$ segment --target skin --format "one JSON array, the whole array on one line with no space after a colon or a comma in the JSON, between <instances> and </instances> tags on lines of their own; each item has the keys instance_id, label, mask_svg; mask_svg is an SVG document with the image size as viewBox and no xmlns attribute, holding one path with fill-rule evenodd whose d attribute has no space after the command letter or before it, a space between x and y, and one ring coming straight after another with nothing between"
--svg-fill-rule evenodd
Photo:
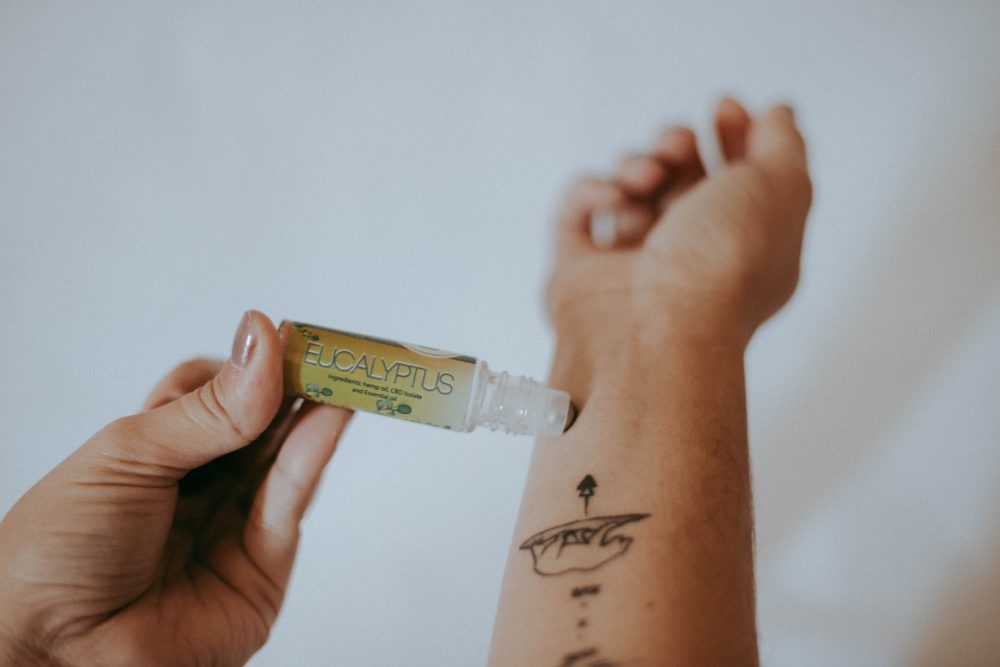
<instances>
[{"instance_id":1,"label":"skin","mask_svg":"<svg viewBox=\"0 0 1000 667\"><path fill-rule=\"evenodd\" d=\"M796 287L805 219L812 199L803 142L789 107L775 107L754 118L737 102L726 98L717 109L715 123L726 165L707 177L690 129L667 129L648 153L626 157L613 179L583 178L570 189L558 221L556 255L547 292L547 306L558 338L549 384L569 390L581 412L572 428L558 439L540 440L535 449L503 585L490 656L491 666L660 664L683 665L757 665L758 659L754 603L753 536L743 365L744 352L755 330L788 300ZM633 539L626 552L592 570L539 577L520 541L540 531L584 516L576 485L589 473L598 481L588 516L648 513L649 517L615 531ZM610 250L596 247L587 230L593 216L612 212L619 222L619 243ZM573 588L598 585L599 593L580 600L570 595Z\"/></svg>"},{"instance_id":2,"label":"skin","mask_svg":"<svg viewBox=\"0 0 1000 667\"><path fill-rule=\"evenodd\" d=\"M623 664L635 658L648 664L756 664L757 658L753 587L752 524L742 355L755 329L782 306L794 291L810 189L803 144L789 109L780 106L754 118L733 100L723 100L715 119L727 166L707 178L689 129L667 130L649 153L627 157L613 180L583 179L572 188L559 219L555 262L546 297L558 343L550 383L569 390L581 413L569 433L537 446L505 578L491 655L492 665L567 664L567 656L593 649L573 666ZM179 366L154 389L142 413L118 420L95 435L29 491L0 522L0 665L242 665L265 641L282 603L299 540L300 522L351 412L310 403L296 413L281 397L280 345L274 325L261 313L249 312L237 333L229 362L198 360ZM616 556L593 572L539 576L519 541L582 516L574 486L587 473L599 481L589 516L649 514L619 529L634 541L608 547ZM617 247L598 250L587 229L597 211L613 212L621 224ZM580 610L567 594L573 586L596 584L601 592L590 599L585 631L577 626Z\"/></svg>"},{"instance_id":3,"label":"skin","mask_svg":"<svg viewBox=\"0 0 1000 667\"><path fill-rule=\"evenodd\" d=\"M153 390L142 413L118 420L96 434L21 498L0 524L0 665L241 665L265 642L283 600L299 539L299 524L351 412L311 403L295 414L282 398L280 348L276 329L264 315L250 311L240 325L230 362L196 360L180 365Z\"/></svg>"}]
</instances>

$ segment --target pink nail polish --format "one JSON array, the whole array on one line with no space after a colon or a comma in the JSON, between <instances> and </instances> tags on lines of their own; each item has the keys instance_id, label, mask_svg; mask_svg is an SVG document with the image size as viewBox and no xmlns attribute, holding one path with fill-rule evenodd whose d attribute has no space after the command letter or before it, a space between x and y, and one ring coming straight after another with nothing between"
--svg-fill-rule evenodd
<instances>
[{"instance_id":1,"label":"pink nail polish","mask_svg":"<svg viewBox=\"0 0 1000 667\"><path fill-rule=\"evenodd\" d=\"M231 354L231 363L238 368L244 368L249 361L253 353L256 342L256 337L254 330L251 313L248 311L243 315L233 340Z\"/></svg>"}]
</instances>

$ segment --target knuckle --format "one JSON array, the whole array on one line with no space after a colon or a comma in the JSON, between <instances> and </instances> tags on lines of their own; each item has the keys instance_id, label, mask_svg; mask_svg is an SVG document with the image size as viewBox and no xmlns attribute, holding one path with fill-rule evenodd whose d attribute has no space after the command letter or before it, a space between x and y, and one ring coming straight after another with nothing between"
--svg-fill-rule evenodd
<instances>
[{"instance_id":1,"label":"knuckle","mask_svg":"<svg viewBox=\"0 0 1000 667\"><path fill-rule=\"evenodd\" d=\"M86 456L91 466L91 470L106 479L119 481L126 480L131 483L172 485L183 471L159 460L154 453L166 447L162 433L148 426L141 415L132 415L117 419L106 426L85 445L87 452Z\"/></svg>"},{"instance_id":2,"label":"knuckle","mask_svg":"<svg viewBox=\"0 0 1000 667\"><path fill-rule=\"evenodd\" d=\"M236 439L249 440L224 400L218 379L213 379L200 387L190 394L192 398L193 407L187 411L192 420L214 430L221 430Z\"/></svg>"},{"instance_id":3,"label":"knuckle","mask_svg":"<svg viewBox=\"0 0 1000 667\"><path fill-rule=\"evenodd\" d=\"M301 475L296 475L293 471L288 469L287 465L280 456L275 462L272 469L284 482L293 492L293 498L306 501L312 496L313 490L313 486L308 480L302 479Z\"/></svg>"},{"instance_id":4,"label":"knuckle","mask_svg":"<svg viewBox=\"0 0 1000 667\"><path fill-rule=\"evenodd\" d=\"M623 154L619 161L619 169L628 169L637 166L645 166L655 162L655 160L649 156L645 154L634 152Z\"/></svg>"},{"instance_id":5,"label":"knuckle","mask_svg":"<svg viewBox=\"0 0 1000 667\"><path fill-rule=\"evenodd\" d=\"M588 198L592 195L593 191L601 185L602 181L595 176L587 174L575 177L565 188L564 201L571 205L580 201Z\"/></svg>"},{"instance_id":6,"label":"knuckle","mask_svg":"<svg viewBox=\"0 0 1000 667\"><path fill-rule=\"evenodd\" d=\"M204 357L194 357L177 366L168 377L169 384L185 393L203 384L216 375L221 370L223 363L215 359Z\"/></svg>"},{"instance_id":7,"label":"knuckle","mask_svg":"<svg viewBox=\"0 0 1000 667\"><path fill-rule=\"evenodd\" d=\"M695 139L695 133L690 127L678 125L665 126L660 132L659 137L660 142L670 141L676 137L682 137L685 139Z\"/></svg>"},{"instance_id":8,"label":"knuckle","mask_svg":"<svg viewBox=\"0 0 1000 667\"><path fill-rule=\"evenodd\" d=\"M560 226L566 229L578 230L588 221L594 209L605 207L612 208L621 204L625 197L625 193L623 189L613 182L590 176L580 176L569 185L563 197L558 216Z\"/></svg>"},{"instance_id":9,"label":"knuckle","mask_svg":"<svg viewBox=\"0 0 1000 667\"><path fill-rule=\"evenodd\" d=\"M204 384L219 372L222 364L216 360L204 357L196 357L187 360L176 366L156 385L144 403L144 409L151 409L173 401Z\"/></svg>"},{"instance_id":10,"label":"knuckle","mask_svg":"<svg viewBox=\"0 0 1000 667\"><path fill-rule=\"evenodd\" d=\"M261 502L255 502L251 507L247 520L250 525L265 534L271 535L282 534L284 531L282 526L267 516Z\"/></svg>"},{"instance_id":11,"label":"knuckle","mask_svg":"<svg viewBox=\"0 0 1000 667\"><path fill-rule=\"evenodd\" d=\"M135 440L141 434L141 425L138 419L135 415L128 415L114 420L101 429L95 439L99 439L105 442L117 445L125 445Z\"/></svg>"},{"instance_id":12,"label":"knuckle","mask_svg":"<svg viewBox=\"0 0 1000 667\"><path fill-rule=\"evenodd\" d=\"M212 358L199 356L187 359L176 367L175 371L194 372L213 372L217 370L222 363L220 360Z\"/></svg>"}]
</instances>

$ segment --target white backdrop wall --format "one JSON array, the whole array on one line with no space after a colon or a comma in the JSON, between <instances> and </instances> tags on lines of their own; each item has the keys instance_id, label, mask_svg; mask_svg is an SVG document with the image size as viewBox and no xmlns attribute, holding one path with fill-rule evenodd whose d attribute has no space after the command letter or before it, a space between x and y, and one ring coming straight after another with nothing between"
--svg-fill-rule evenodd
<instances>
[{"instance_id":1,"label":"white backdrop wall","mask_svg":"<svg viewBox=\"0 0 1000 667\"><path fill-rule=\"evenodd\" d=\"M759 607L763 656L768 665L993 665L1000 657L1000 261L1000 6L995 2L565 2L559 3L77 2L1 0L0 10L0 512L102 424L137 408L154 382L174 364L193 355L223 355L244 308L476 354L505 369L544 378L552 343L540 302L551 209L572 173L609 170L625 151L640 148L666 123L691 122L704 131L710 107L723 92L742 96L755 109L779 99L793 102L809 139L816 190L798 296L754 341L748 364L758 537ZM489 433L461 435L359 414L332 463L311 513L285 610L255 665L482 665L531 442Z\"/></svg>"}]
</instances>

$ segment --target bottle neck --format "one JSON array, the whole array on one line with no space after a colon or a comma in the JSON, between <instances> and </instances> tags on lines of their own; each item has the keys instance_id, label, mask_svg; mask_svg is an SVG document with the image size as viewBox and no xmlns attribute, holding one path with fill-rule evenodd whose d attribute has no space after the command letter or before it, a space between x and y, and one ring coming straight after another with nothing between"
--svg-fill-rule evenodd
<instances>
[{"instance_id":1,"label":"bottle neck","mask_svg":"<svg viewBox=\"0 0 1000 667\"><path fill-rule=\"evenodd\" d=\"M505 433L518 435L551 436L559 435L568 425L571 418L571 408L568 394L548 387L526 376L513 376L506 372L493 372L483 363L476 404L472 416L470 427L484 426L492 430L502 429Z\"/></svg>"}]
</instances>

